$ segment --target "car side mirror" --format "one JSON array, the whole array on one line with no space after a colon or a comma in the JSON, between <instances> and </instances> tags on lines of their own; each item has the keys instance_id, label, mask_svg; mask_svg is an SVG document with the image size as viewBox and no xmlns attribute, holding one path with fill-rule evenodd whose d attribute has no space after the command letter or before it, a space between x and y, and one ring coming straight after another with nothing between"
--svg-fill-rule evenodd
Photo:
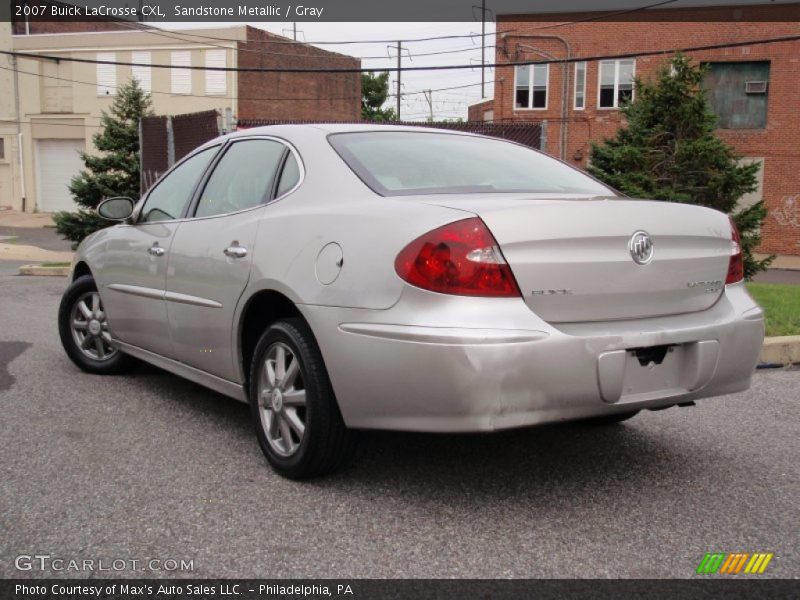
<instances>
[{"instance_id":1,"label":"car side mirror","mask_svg":"<svg viewBox=\"0 0 800 600\"><path fill-rule=\"evenodd\" d=\"M114 197L103 200L97 207L97 214L104 219L114 221L124 221L132 216L135 204L131 198L125 197Z\"/></svg>"}]
</instances>

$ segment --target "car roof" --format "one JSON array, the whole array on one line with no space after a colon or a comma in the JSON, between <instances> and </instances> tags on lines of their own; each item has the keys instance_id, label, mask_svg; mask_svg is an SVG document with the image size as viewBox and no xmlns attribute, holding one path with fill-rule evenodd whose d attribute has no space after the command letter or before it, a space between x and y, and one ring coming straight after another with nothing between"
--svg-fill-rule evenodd
<instances>
[{"instance_id":1,"label":"car roof","mask_svg":"<svg viewBox=\"0 0 800 600\"><path fill-rule=\"evenodd\" d=\"M407 125L388 125L376 123L337 123L295 123L270 125L241 129L228 135L227 137L236 137L258 135L285 135L290 137L292 133L297 133L303 130L315 130L325 134L332 133L364 132L371 131L397 131L430 132L469 135L475 135L470 133L452 129Z\"/></svg>"}]
</instances>

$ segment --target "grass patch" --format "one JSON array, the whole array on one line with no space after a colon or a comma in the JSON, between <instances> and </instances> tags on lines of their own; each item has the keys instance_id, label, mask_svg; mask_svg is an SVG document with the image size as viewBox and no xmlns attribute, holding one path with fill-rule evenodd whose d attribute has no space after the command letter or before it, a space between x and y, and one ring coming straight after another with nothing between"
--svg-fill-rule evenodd
<instances>
[{"instance_id":1,"label":"grass patch","mask_svg":"<svg viewBox=\"0 0 800 600\"><path fill-rule=\"evenodd\" d=\"M45 267L69 267L71 263L69 262L45 262L40 264L40 266Z\"/></svg>"},{"instance_id":2,"label":"grass patch","mask_svg":"<svg viewBox=\"0 0 800 600\"><path fill-rule=\"evenodd\" d=\"M747 288L753 297L765 311L766 319L766 336L779 336L800 335L800 286L794 285L759 283L748 283Z\"/></svg>"}]
</instances>

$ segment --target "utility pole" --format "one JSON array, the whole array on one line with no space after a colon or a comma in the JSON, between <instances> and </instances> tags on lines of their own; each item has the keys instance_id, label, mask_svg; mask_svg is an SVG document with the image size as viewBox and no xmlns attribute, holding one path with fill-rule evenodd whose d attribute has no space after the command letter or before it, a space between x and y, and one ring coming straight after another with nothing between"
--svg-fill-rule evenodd
<instances>
[{"instance_id":1,"label":"utility pole","mask_svg":"<svg viewBox=\"0 0 800 600\"><path fill-rule=\"evenodd\" d=\"M485 35L486 15L485 0L482 0L481 11L481 97L482 99L486 97L485 92L485 42L486 37Z\"/></svg>"},{"instance_id":2,"label":"utility pole","mask_svg":"<svg viewBox=\"0 0 800 600\"><path fill-rule=\"evenodd\" d=\"M432 123L434 119L432 99L432 90L431 89L427 90L423 90L424 96L429 106L429 115L428 122Z\"/></svg>"},{"instance_id":3,"label":"utility pole","mask_svg":"<svg viewBox=\"0 0 800 600\"><path fill-rule=\"evenodd\" d=\"M293 40L296 41L297 39L297 23L295 22L293 22Z\"/></svg>"},{"instance_id":4,"label":"utility pole","mask_svg":"<svg viewBox=\"0 0 800 600\"><path fill-rule=\"evenodd\" d=\"M25 179L24 158L23 153L24 149L22 127L22 115L20 107L19 81L18 60L16 56L11 56L11 62L13 66L14 78L15 112L17 124L17 144L19 175L20 186L19 187L21 198L21 211L24 213L26 209L26 198Z\"/></svg>"},{"instance_id":5,"label":"utility pole","mask_svg":"<svg viewBox=\"0 0 800 600\"><path fill-rule=\"evenodd\" d=\"M401 59L402 45L401 41L397 41L397 90L396 103L397 121L401 120Z\"/></svg>"}]
</instances>

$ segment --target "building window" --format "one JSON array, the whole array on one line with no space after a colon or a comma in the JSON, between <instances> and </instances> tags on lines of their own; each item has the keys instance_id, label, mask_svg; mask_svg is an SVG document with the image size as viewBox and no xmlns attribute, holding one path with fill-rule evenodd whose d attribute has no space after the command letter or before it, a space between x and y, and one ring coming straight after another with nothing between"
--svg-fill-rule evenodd
<instances>
[{"instance_id":1,"label":"building window","mask_svg":"<svg viewBox=\"0 0 800 600\"><path fill-rule=\"evenodd\" d=\"M1 137L0 138L0 160L5 160L5 138Z\"/></svg>"},{"instance_id":2,"label":"building window","mask_svg":"<svg viewBox=\"0 0 800 600\"><path fill-rule=\"evenodd\" d=\"M586 78L586 67L587 63L584 61L575 63L575 83L574 106L575 110L583 110L585 106Z\"/></svg>"},{"instance_id":3,"label":"building window","mask_svg":"<svg viewBox=\"0 0 800 600\"><path fill-rule=\"evenodd\" d=\"M205 70L205 91L207 95L222 95L226 93L226 71L215 71ZM215 68L226 68L226 50L222 49L220 50L206 50L205 55L205 62L206 68L212 67Z\"/></svg>"},{"instance_id":4,"label":"building window","mask_svg":"<svg viewBox=\"0 0 800 600\"><path fill-rule=\"evenodd\" d=\"M138 82L140 86L144 91L151 92L151 66L132 66L132 75ZM131 63L149 65L152 63L151 57L151 53L147 51L133 51L131 55Z\"/></svg>"},{"instance_id":5,"label":"building window","mask_svg":"<svg viewBox=\"0 0 800 600\"><path fill-rule=\"evenodd\" d=\"M542 110L547 108L548 83L549 79L549 64L542 64L540 65L529 65L517 66L515 72L515 108L520 109L535 109Z\"/></svg>"},{"instance_id":6,"label":"building window","mask_svg":"<svg viewBox=\"0 0 800 600\"><path fill-rule=\"evenodd\" d=\"M116 94L117 82L117 64L102 64L98 63L96 66L97 92L97 96L112 96ZM116 53L111 52L109 53L104 52L96 54L96 61L116 62Z\"/></svg>"},{"instance_id":7,"label":"building window","mask_svg":"<svg viewBox=\"0 0 800 600\"><path fill-rule=\"evenodd\" d=\"M725 129L762 129L766 127L770 68L769 61L719 62L707 63L707 71L702 85L707 92L707 96L712 109L717 118L719 127Z\"/></svg>"},{"instance_id":8,"label":"building window","mask_svg":"<svg viewBox=\"0 0 800 600\"><path fill-rule=\"evenodd\" d=\"M173 51L171 54L171 94L191 94L192 82L192 71L188 68L183 68L191 66L191 55L190 51Z\"/></svg>"},{"instance_id":9,"label":"building window","mask_svg":"<svg viewBox=\"0 0 800 600\"><path fill-rule=\"evenodd\" d=\"M635 60L631 59L624 60L608 60L600 61L599 76L598 104L599 108L618 108L633 98L633 82L635 70Z\"/></svg>"}]
</instances>

